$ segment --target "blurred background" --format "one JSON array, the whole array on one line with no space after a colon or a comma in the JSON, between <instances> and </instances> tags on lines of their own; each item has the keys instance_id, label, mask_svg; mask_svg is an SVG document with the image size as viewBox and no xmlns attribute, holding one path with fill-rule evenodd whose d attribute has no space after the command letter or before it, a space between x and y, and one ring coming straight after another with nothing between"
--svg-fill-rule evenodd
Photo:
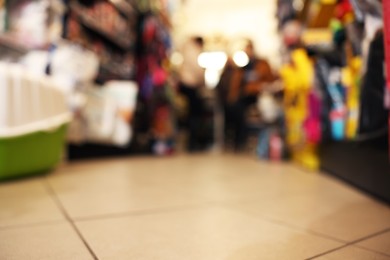
<instances>
[{"instance_id":1,"label":"blurred background","mask_svg":"<svg viewBox=\"0 0 390 260\"><path fill-rule=\"evenodd\" d=\"M37 1L14 1L1 2L1 32L0 41L2 93L2 111L0 119L3 141L47 128L63 127L62 134L58 133L58 143L56 153L51 160L40 158L42 166L52 166L61 153L62 143L66 142L65 160L136 154L166 155L183 152L225 151L246 152L266 160L294 160L312 170L323 168L350 179L345 172L359 172L363 175L388 171L388 103L385 74L385 28L386 14L380 1L371 0L315 1L301 0L287 1L244 0L239 2L178 0L130 1L123 0ZM365 161L354 169L346 167L353 161ZM5 167L3 177L19 172Z\"/></svg>"},{"instance_id":2,"label":"blurred background","mask_svg":"<svg viewBox=\"0 0 390 260\"><path fill-rule=\"evenodd\" d=\"M390 43L390 4L385 0L243 0L237 1L211 0L0 0L0 179L7 181L52 172L59 168L87 162L91 165L110 158L131 160L143 156L167 159L175 156L190 155L203 156L207 165L207 155L226 154L239 158L244 157L257 159L259 163L294 164L310 172L324 171L383 201L390 202L389 123L390 91Z\"/></svg>"}]
</instances>

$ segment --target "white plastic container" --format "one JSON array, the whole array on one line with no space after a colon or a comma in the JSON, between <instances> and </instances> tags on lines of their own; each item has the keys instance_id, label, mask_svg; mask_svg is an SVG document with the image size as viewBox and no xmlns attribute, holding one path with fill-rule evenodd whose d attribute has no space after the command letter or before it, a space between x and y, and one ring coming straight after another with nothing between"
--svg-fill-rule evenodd
<instances>
[{"instance_id":1,"label":"white plastic container","mask_svg":"<svg viewBox=\"0 0 390 260\"><path fill-rule=\"evenodd\" d=\"M52 82L49 78L40 76L35 76L26 72L20 65L3 63L0 62L0 179L10 178L42 172L55 166L61 158L65 141L66 131L66 127L71 117L66 106L65 100L65 96Z\"/></svg>"}]
</instances>

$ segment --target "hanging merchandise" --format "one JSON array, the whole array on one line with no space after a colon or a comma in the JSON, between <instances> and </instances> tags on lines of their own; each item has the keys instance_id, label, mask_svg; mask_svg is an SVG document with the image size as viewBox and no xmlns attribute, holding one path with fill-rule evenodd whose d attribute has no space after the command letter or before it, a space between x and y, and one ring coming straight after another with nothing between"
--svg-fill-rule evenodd
<instances>
[{"instance_id":1,"label":"hanging merchandise","mask_svg":"<svg viewBox=\"0 0 390 260\"><path fill-rule=\"evenodd\" d=\"M384 65L383 62L385 58L384 47L384 40L383 31L379 31L373 40L370 45L366 71L362 85L360 104L361 108L359 124L359 134L369 134L369 135L383 132L383 131L387 132L388 112L384 105L385 91Z\"/></svg>"},{"instance_id":2,"label":"hanging merchandise","mask_svg":"<svg viewBox=\"0 0 390 260\"><path fill-rule=\"evenodd\" d=\"M343 68L342 73L342 83L346 89L346 102L347 113L345 134L347 139L354 139L357 135L359 115L359 106L360 90L361 82L362 60L360 57L354 57L349 60L347 67Z\"/></svg>"},{"instance_id":3,"label":"hanging merchandise","mask_svg":"<svg viewBox=\"0 0 390 260\"><path fill-rule=\"evenodd\" d=\"M140 28L138 58L137 80L140 87L140 113L136 121L138 122L139 132L148 133L149 143L149 150L154 153L160 155L172 154L174 147L175 123L174 109L173 104L174 90L170 82L168 74L169 67L168 54L171 46L169 30L169 26L162 17L163 9L156 9L152 11L149 10L142 15L140 19Z\"/></svg>"},{"instance_id":4,"label":"hanging merchandise","mask_svg":"<svg viewBox=\"0 0 390 260\"><path fill-rule=\"evenodd\" d=\"M298 12L295 19L302 23L302 38L295 46L285 42L285 49L292 50L291 46L306 50L314 64L314 80L309 73L307 78L313 79L310 90L299 82L300 74L297 64L294 49L284 60L285 64L281 72L285 85L286 137L287 144L293 158L307 166L320 166L323 170L381 198L389 200L389 189L382 184L389 182L389 108L385 106L386 100L386 87L390 93L390 46L389 40L390 32L390 0L341 0L333 1L305 0L302 11ZM312 114L314 120L310 120L311 109L303 109L316 106L320 111ZM308 128L314 129L313 133L319 132L315 129L321 128L321 135L308 133ZM386 103L390 105L390 95L388 94ZM316 119L316 114L320 115L320 125ZM308 65L306 70L309 72L313 69ZM311 94L315 94L313 99L309 102ZM279 30L283 33L284 26ZM289 23L284 21L285 26Z\"/></svg>"},{"instance_id":5,"label":"hanging merchandise","mask_svg":"<svg viewBox=\"0 0 390 260\"><path fill-rule=\"evenodd\" d=\"M333 68L329 74L329 81L328 90L332 99L332 107L330 111L329 116L331 124L331 129L332 137L336 140L340 140L344 139L345 135L345 121L346 109L344 100L345 98L344 88L341 84L341 73L340 68Z\"/></svg>"},{"instance_id":6,"label":"hanging merchandise","mask_svg":"<svg viewBox=\"0 0 390 260\"><path fill-rule=\"evenodd\" d=\"M388 1L383 3L384 17L384 24L385 44L385 50L386 56L385 60L386 64L386 80L387 84L385 101L387 109L390 111L390 14L389 16L390 10L390 4ZM389 144L389 148L390 146L390 114L389 112L388 122ZM389 154L389 159L390 157L390 152Z\"/></svg>"},{"instance_id":7,"label":"hanging merchandise","mask_svg":"<svg viewBox=\"0 0 390 260\"><path fill-rule=\"evenodd\" d=\"M389 16L390 10L390 4L387 0L383 2L384 20L384 27L385 47L385 52L386 72L386 83L387 87L386 104L388 109L390 109L390 14ZM390 120L389 123L390 125Z\"/></svg>"},{"instance_id":8,"label":"hanging merchandise","mask_svg":"<svg viewBox=\"0 0 390 260\"><path fill-rule=\"evenodd\" d=\"M293 159L299 162L306 167L316 170L319 166L319 160L316 152L321 136L320 113L320 104L318 96L314 88L314 72L313 65L305 50L301 49L297 49L291 52L291 64L287 64L282 67L280 73L285 85L285 98L284 102L285 108L286 128L287 132L286 137L287 144L291 150Z\"/></svg>"}]
</instances>

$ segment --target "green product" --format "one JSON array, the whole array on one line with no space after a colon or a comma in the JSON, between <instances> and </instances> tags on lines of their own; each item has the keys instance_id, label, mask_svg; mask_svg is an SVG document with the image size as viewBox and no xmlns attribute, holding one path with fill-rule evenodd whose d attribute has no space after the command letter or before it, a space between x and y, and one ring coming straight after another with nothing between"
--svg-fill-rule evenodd
<instances>
[{"instance_id":1,"label":"green product","mask_svg":"<svg viewBox=\"0 0 390 260\"><path fill-rule=\"evenodd\" d=\"M63 124L52 131L39 131L15 137L0 137L0 180L13 178L42 173L54 167L61 159L65 143L65 139L67 124Z\"/></svg>"}]
</instances>

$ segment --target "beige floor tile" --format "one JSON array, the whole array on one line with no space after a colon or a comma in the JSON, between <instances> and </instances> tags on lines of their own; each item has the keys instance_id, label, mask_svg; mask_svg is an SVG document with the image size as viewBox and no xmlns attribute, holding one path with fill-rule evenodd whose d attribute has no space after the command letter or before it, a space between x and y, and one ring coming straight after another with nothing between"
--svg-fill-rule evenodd
<instances>
[{"instance_id":1,"label":"beige floor tile","mask_svg":"<svg viewBox=\"0 0 390 260\"><path fill-rule=\"evenodd\" d=\"M25 196L42 195L46 195L47 191L45 187L42 182L42 178L34 178L32 179L20 180L16 180L0 183L0 198L18 197Z\"/></svg>"},{"instance_id":2,"label":"beige floor tile","mask_svg":"<svg viewBox=\"0 0 390 260\"><path fill-rule=\"evenodd\" d=\"M157 169L152 163L148 161L138 167L136 162L134 164L125 162L115 167L103 167L96 169L87 169L79 170L53 176L49 180L53 188L71 217L77 218L141 210L147 210L165 207L174 207L197 203L199 200L181 187L179 181L181 175L173 172L169 174L164 173L164 168ZM145 166L149 164L150 168Z\"/></svg>"},{"instance_id":3,"label":"beige floor tile","mask_svg":"<svg viewBox=\"0 0 390 260\"><path fill-rule=\"evenodd\" d=\"M385 233L371 238L358 243L358 246L384 253L390 256L390 231Z\"/></svg>"},{"instance_id":4,"label":"beige floor tile","mask_svg":"<svg viewBox=\"0 0 390 260\"><path fill-rule=\"evenodd\" d=\"M70 215L74 218L141 210L147 210L168 207L186 206L213 201L236 200L243 199L264 198L285 190L269 189L267 184L273 181L269 176L270 172L284 171L285 166L271 168L265 165L245 159L228 156L214 156L210 157L200 156L179 156L165 159L147 158L142 158L117 161L110 161L106 164L99 162L97 167L93 164L84 166L80 164L76 167L65 167L48 179Z\"/></svg>"},{"instance_id":5,"label":"beige floor tile","mask_svg":"<svg viewBox=\"0 0 390 260\"><path fill-rule=\"evenodd\" d=\"M349 259L358 260L390 260L390 257L388 257L384 255L362 249L352 246L350 246L325 255L314 259L319 260L345 260Z\"/></svg>"},{"instance_id":6,"label":"beige floor tile","mask_svg":"<svg viewBox=\"0 0 390 260\"><path fill-rule=\"evenodd\" d=\"M65 167L48 179L70 215L75 218L133 211L183 206L212 202L224 202L248 200L267 201L276 197L284 197L305 192L318 193L328 189L329 185L324 184L328 179L322 180L318 174L310 174L300 171L288 164L274 164L262 163L249 157L226 155L222 156L208 155L197 155L193 156L179 156L161 159L157 158L133 158L122 160L112 160L78 164Z\"/></svg>"},{"instance_id":7,"label":"beige floor tile","mask_svg":"<svg viewBox=\"0 0 390 260\"><path fill-rule=\"evenodd\" d=\"M87 260L92 258L88 251L78 236L73 230L70 225L66 223L60 224L53 224L41 226L0 229L0 259L13 260L50 260L54 259L58 260L62 259L66 260L73 259Z\"/></svg>"},{"instance_id":8,"label":"beige floor tile","mask_svg":"<svg viewBox=\"0 0 390 260\"><path fill-rule=\"evenodd\" d=\"M47 191L41 179L34 179L30 180L9 182L0 184L0 227L13 226L57 221L62 221L65 219L63 215L52 198Z\"/></svg>"},{"instance_id":9,"label":"beige floor tile","mask_svg":"<svg viewBox=\"0 0 390 260\"><path fill-rule=\"evenodd\" d=\"M267 201L253 202L229 206L252 215L261 216L288 224L317 232L331 237L350 242L383 230L390 227L390 208L359 194L350 193L346 193L334 187L329 186L329 192L324 191L317 193L304 192L299 195L294 195L274 199Z\"/></svg>"},{"instance_id":10,"label":"beige floor tile","mask_svg":"<svg viewBox=\"0 0 390 260\"><path fill-rule=\"evenodd\" d=\"M232 259L304 259L340 246L342 243L290 229L286 227L267 222L261 219L222 208L203 208L188 210L178 211L147 215L131 216L118 218L80 221L76 223L78 227L97 255L99 259L135 259L139 260L148 259L194 259L199 260Z\"/></svg>"}]
</instances>

